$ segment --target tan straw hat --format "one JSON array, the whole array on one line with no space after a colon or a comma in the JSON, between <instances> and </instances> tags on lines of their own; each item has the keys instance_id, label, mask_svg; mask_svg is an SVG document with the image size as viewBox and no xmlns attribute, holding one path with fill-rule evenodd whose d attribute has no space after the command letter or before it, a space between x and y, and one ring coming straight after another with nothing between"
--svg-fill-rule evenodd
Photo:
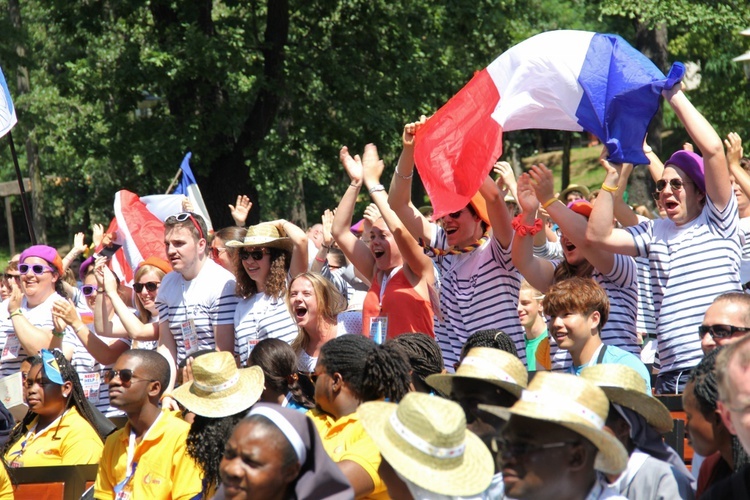
<instances>
[{"instance_id":1,"label":"tan straw hat","mask_svg":"<svg viewBox=\"0 0 750 500\"><path fill-rule=\"evenodd\" d=\"M262 223L260 224L248 227L246 235L242 241L234 240L227 241L225 245L232 248L241 247L266 247L277 248L292 253L293 245L292 239L283 235L274 223Z\"/></svg>"},{"instance_id":2,"label":"tan straw hat","mask_svg":"<svg viewBox=\"0 0 750 500\"><path fill-rule=\"evenodd\" d=\"M452 380L456 378L480 380L500 387L519 397L523 389L527 387L528 381L528 372L519 358L505 351L487 347L476 347L469 350L454 374L433 374L426 378L427 384L448 396L451 394Z\"/></svg>"},{"instance_id":3,"label":"tan straw hat","mask_svg":"<svg viewBox=\"0 0 750 500\"><path fill-rule=\"evenodd\" d=\"M602 389L612 403L620 405L630 409L644 417L646 421L660 433L666 433L671 431L673 427L673 421L668 409L657 399L648 392L645 381L635 370L627 366L619 364L601 364L588 367L582 370L580 376L590 381Z\"/></svg>"},{"instance_id":4,"label":"tan straw hat","mask_svg":"<svg viewBox=\"0 0 750 500\"><path fill-rule=\"evenodd\" d=\"M559 193L558 199L562 201L563 203L567 204L567 196L570 192L575 191L581 193L582 197L587 199L590 194L590 191L586 186L574 184L571 184Z\"/></svg>"},{"instance_id":5,"label":"tan straw hat","mask_svg":"<svg viewBox=\"0 0 750 500\"><path fill-rule=\"evenodd\" d=\"M228 351L211 353L195 358L192 364L193 380L182 385L173 391L173 397L190 411L201 416L213 418L221 418L239 413L250 408L259 399L264 387L264 375L262 369L258 366L242 369L237 368L233 355Z\"/></svg>"},{"instance_id":6,"label":"tan straw hat","mask_svg":"<svg viewBox=\"0 0 750 500\"><path fill-rule=\"evenodd\" d=\"M627 467L628 455L622 444L611 434L603 428L609 411L609 401L602 390L587 380L573 375L548 372L537 372L530 383L528 389L523 392L520 399L509 409L496 406L479 405L480 409L490 412L504 419L514 415L555 423L576 432L594 444L599 451L595 463L595 469L608 474L619 474Z\"/></svg>"},{"instance_id":7,"label":"tan straw hat","mask_svg":"<svg viewBox=\"0 0 750 500\"><path fill-rule=\"evenodd\" d=\"M384 402L367 402L359 406L358 411L362 425L379 449L383 457L398 473L409 481L427 490L449 496L475 496L488 488L494 473L494 461L488 449L476 435L466 429L465 413L458 404L443 398L410 391L399 404Z\"/></svg>"}]
</instances>

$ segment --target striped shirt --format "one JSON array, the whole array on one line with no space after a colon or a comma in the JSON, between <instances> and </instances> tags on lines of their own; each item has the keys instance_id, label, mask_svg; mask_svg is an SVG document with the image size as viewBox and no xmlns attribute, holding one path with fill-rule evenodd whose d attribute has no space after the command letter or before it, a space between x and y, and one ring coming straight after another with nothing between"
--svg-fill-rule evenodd
<instances>
[{"instance_id":1,"label":"striped shirt","mask_svg":"<svg viewBox=\"0 0 750 500\"><path fill-rule=\"evenodd\" d=\"M275 298L263 293L257 293L247 298L240 299L234 314L235 338L235 352L239 357L241 366L246 366L251 350L258 342L267 338L275 338L290 343L297 337L299 330L287 307L284 297Z\"/></svg>"},{"instance_id":2,"label":"striped shirt","mask_svg":"<svg viewBox=\"0 0 750 500\"><path fill-rule=\"evenodd\" d=\"M661 372L685 370L698 364L703 355L697 331L706 310L719 294L741 290L739 278L740 262L740 241L737 199L732 195L724 210L717 209L707 195L705 206L697 219L678 227L669 219L648 221L626 229L633 237L639 257L647 257L649 261L658 341L657 353Z\"/></svg>"},{"instance_id":3,"label":"striped shirt","mask_svg":"<svg viewBox=\"0 0 750 500\"><path fill-rule=\"evenodd\" d=\"M742 284L750 282L750 217L745 217L740 219L739 226L740 224L740 233L742 237L741 245L742 245L740 278Z\"/></svg>"},{"instance_id":4,"label":"striped shirt","mask_svg":"<svg viewBox=\"0 0 750 500\"><path fill-rule=\"evenodd\" d=\"M172 271L163 277L156 299L156 305L161 323L167 323L172 334L177 348L177 365L194 351L216 348L214 330L216 325L233 324L234 314L238 299L234 292L235 288L235 280L232 274L208 258L197 276L192 281L185 280L180 273ZM185 338L183 331L190 336L193 328L196 335L195 344L189 338Z\"/></svg>"},{"instance_id":5,"label":"striped shirt","mask_svg":"<svg viewBox=\"0 0 750 500\"><path fill-rule=\"evenodd\" d=\"M488 329L500 329L513 339L521 362L526 362L524 332L519 319L517 308L521 277L511 261L510 247L503 249L497 239L492 236L483 245L469 253L445 255L435 258L441 275L440 304L442 320L438 319L435 326L435 337L441 347L446 367L451 367L458 361L461 349L469 336L478 331ZM446 231L432 223L432 239L430 245L442 249L449 248Z\"/></svg>"}]
</instances>

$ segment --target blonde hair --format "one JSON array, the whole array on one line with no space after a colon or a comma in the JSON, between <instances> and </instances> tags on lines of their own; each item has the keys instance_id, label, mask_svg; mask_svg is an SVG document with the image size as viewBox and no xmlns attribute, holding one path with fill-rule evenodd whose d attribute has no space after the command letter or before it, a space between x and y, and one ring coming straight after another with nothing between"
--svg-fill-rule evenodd
<instances>
[{"instance_id":1,"label":"blonde hair","mask_svg":"<svg viewBox=\"0 0 750 500\"><path fill-rule=\"evenodd\" d=\"M527 280L523 279L521 283L519 292L522 291L530 291L533 299L541 302L544 298L544 294L531 285Z\"/></svg>"},{"instance_id":2,"label":"blonde hair","mask_svg":"<svg viewBox=\"0 0 750 500\"><path fill-rule=\"evenodd\" d=\"M291 305L290 292L292 285L297 279L304 278L310 282L313 288L319 313L318 324L325 320L335 324L338 315L346 309L346 300L331 282L318 273L307 272L296 275L291 281L287 289L286 298L287 309L294 318L294 312ZM307 347L310 338L309 333L302 328L298 326L298 335L291 344L297 354Z\"/></svg>"},{"instance_id":3,"label":"blonde hair","mask_svg":"<svg viewBox=\"0 0 750 500\"><path fill-rule=\"evenodd\" d=\"M146 264L140 266L136 272L134 278L134 283L137 283L140 278L149 272L154 272L159 278L160 283L166 273L161 269L155 266ZM142 322L147 323L151 321L152 317L151 313L142 305L140 297L136 293L136 300L134 301L138 312Z\"/></svg>"}]
</instances>

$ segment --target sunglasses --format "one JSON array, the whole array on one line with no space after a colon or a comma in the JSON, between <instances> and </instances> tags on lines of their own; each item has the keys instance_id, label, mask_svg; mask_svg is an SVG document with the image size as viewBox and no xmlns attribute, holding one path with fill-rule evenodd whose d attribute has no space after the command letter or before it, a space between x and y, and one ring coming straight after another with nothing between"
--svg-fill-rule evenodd
<instances>
[{"instance_id":1,"label":"sunglasses","mask_svg":"<svg viewBox=\"0 0 750 500\"><path fill-rule=\"evenodd\" d=\"M452 219L458 219L461 215L464 209L462 209L455 212L449 213L444 217L449 217Z\"/></svg>"},{"instance_id":2,"label":"sunglasses","mask_svg":"<svg viewBox=\"0 0 750 500\"><path fill-rule=\"evenodd\" d=\"M226 247L211 247L210 250L212 259L216 260L218 259L220 254L226 251Z\"/></svg>"},{"instance_id":3,"label":"sunglasses","mask_svg":"<svg viewBox=\"0 0 750 500\"><path fill-rule=\"evenodd\" d=\"M246 250L239 250L239 256L240 260L247 260L249 257L256 261L263 259L263 255L270 254L270 251L264 248L262 249L254 250L250 251Z\"/></svg>"},{"instance_id":4,"label":"sunglasses","mask_svg":"<svg viewBox=\"0 0 750 500\"><path fill-rule=\"evenodd\" d=\"M156 292L160 285L160 282L148 282L144 283L134 283L133 287L136 293L141 293L145 287L148 292Z\"/></svg>"},{"instance_id":5,"label":"sunglasses","mask_svg":"<svg viewBox=\"0 0 750 500\"><path fill-rule=\"evenodd\" d=\"M745 333L750 332L750 328L741 327L737 327L729 325L722 325L719 324L715 325L702 325L698 327L699 336L702 340L707 333L709 333L713 339L719 339L730 338L736 333Z\"/></svg>"},{"instance_id":6,"label":"sunglasses","mask_svg":"<svg viewBox=\"0 0 750 500\"><path fill-rule=\"evenodd\" d=\"M41 378L33 379L28 378L22 382L26 388L31 389L34 385L38 385L43 388L48 385L55 385L55 383L50 380L45 378Z\"/></svg>"},{"instance_id":7,"label":"sunglasses","mask_svg":"<svg viewBox=\"0 0 750 500\"><path fill-rule=\"evenodd\" d=\"M507 455L518 457L526 456L530 454L545 450L564 447L567 446L577 444L579 441L567 441L542 444L534 444L526 442L514 442L499 438L494 438L492 444L498 451L500 456Z\"/></svg>"},{"instance_id":8,"label":"sunglasses","mask_svg":"<svg viewBox=\"0 0 750 500\"><path fill-rule=\"evenodd\" d=\"M673 191L678 191L684 188L685 183L680 179L675 178L668 181L663 179L656 182L656 191L659 193L663 191L666 187L668 183L672 190Z\"/></svg>"},{"instance_id":9,"label":"sunglasses","mask_svg":"<svg viewBox=\"0 0 750 500\"><path fill-rule=\"evenodd\" d=\"M105 382L110 383L119 375L120 380L123 385L127 385L133 381L142 381L153 382L156 380L142 378L134 375L133 370L129 369L124 369L120 370L108 370L105 375Z\"/></svg>"},{"instance_id":10,"label":"sunglasses","mask_svg":"<svg viewBox=\"0 0 750 500\"><path fill-rule=\"evenodd\" d=\"M205 235L200 225L192 214L188 212L184 212L169 217L166 219L165 223L184 222L190 220L198 232L200 237L199 239L204 239Z\"/></svg>"},{"instance_id":11,"label":"sunglasses","mask_svg":"<svg viewBox=\"0 0 750 500\"><path fill-rule=\"evenodd\" d=\"M93 295L97 292L97 287L93 285L84 285L80 288L84 296L89 297Z\"/></svg>"},{"instance_id":12,"label":"sunglasses","mask_svg":"<svg viewBox=\"0 0 750 500\"><path fill-rule=\"evenodd\" d=\"M9 281L13 279L18 280L16 279L20 278L20 274L15 274L5 273L2 275L2 279L6 280L4 281Z\"/></svg>"},{"instance_id":13,"label":"sunglasses","mask_svg":"<svg viewBox=\"0 0 750 500\"><path fill-rule=\"evenodd\" d=\"M19 271L21 275L27 275L30 271L37 276L49 272L51 273L56 271L54 269L48 266L40 264L28 265L30 264L19 264Z\"/></svg>"}]
</instances>

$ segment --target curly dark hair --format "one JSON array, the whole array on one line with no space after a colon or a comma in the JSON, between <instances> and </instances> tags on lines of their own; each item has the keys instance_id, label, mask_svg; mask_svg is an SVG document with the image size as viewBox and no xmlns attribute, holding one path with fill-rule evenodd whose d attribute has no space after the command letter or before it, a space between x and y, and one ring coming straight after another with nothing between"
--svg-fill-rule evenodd
<instances>
[{"instance_id":1,"label":"curly dark hair","mask_svg":"<svg viewBox=\"0 0 750 500\"><path fill-rule=\"evenodd\" d=\"M397 349L404 353L408 360L413 372L413 376L424 382L429 375L442 373L444 369L444 362L440 348L436 341L428 335L423 333L407 333L396 336L385 344L391 344Z\"/></svg>"},{"instance_id":2,"label":"curly dark hair","mask_svg":"<svg viewBox=\"0 0 750 500\"><path fill-rule=\"evenodd\" d=\"M222 418L213 418L196 415L187 437L187 452L194 460L203 473L202 490L203 497L207 498L208 493L213 487L218 485L220 464L223 456L222 452L226 443L230 437L234 428L243 418L248 410L244 410L236 414Z\"/></svg>"},{"instance_id":3,"label":"curly dark hair","mask_svg":"<svg viewBox=\"0 0 750 500\"><path fill-rule=\"evenodd\" d=\"M294 400L304 407L309 409L314 408L314 402L305 395L300 386L297 371L297 356L291 346L285 342L275 338L268 338L261 341L251 350L247 366L259 366L263 370L265 378L265 386L277 393L291 393Z\"/></svg>"},{"instance_id":4,"label":"curly dark hair","mask_svg":"<svg viewBox=\"0 0 750 500\"><path fill-rule=\"evenodd\" d=\"M476 332L469 337L463 347L462 347L459 360L462 361L465 356L473 347L489 347L505 351L517 356L517 351L514 343L510 337L504 332L498 329L489 329Z\"/></svg>"},{"instance_id":5,"label":"curly dark hair","mask_svg":"<svg viewBox=\"0 0 750 500\"><path fill-rule=\"evenodd\" d=\"M365 402L385 398L392 402L399 402L410 389L410 366L407 358L400 349L391 344L379 345L368 338L358 335L346 335L329 341L321 347L318 363L324 367L327 373L339 373L360 401Z\"/></svg>"},{"instance_id":6,"label":"curly dark hair","mask_svg":"<svg viewBox=\"0 0 750 500\"><path fill-rule=\"evenodd\" d=\"M271 247L266 247L270 252L270 259L271 263L265 286L265 293L271 297L280 298L285 295L287 288L286 278L291 264L291 255L287 252L283 250ZM247 273L239 260L239 252L233 257L236 261L236 294L245 299L259 292L255 282Z\"/></svg>"}]
</instances>

